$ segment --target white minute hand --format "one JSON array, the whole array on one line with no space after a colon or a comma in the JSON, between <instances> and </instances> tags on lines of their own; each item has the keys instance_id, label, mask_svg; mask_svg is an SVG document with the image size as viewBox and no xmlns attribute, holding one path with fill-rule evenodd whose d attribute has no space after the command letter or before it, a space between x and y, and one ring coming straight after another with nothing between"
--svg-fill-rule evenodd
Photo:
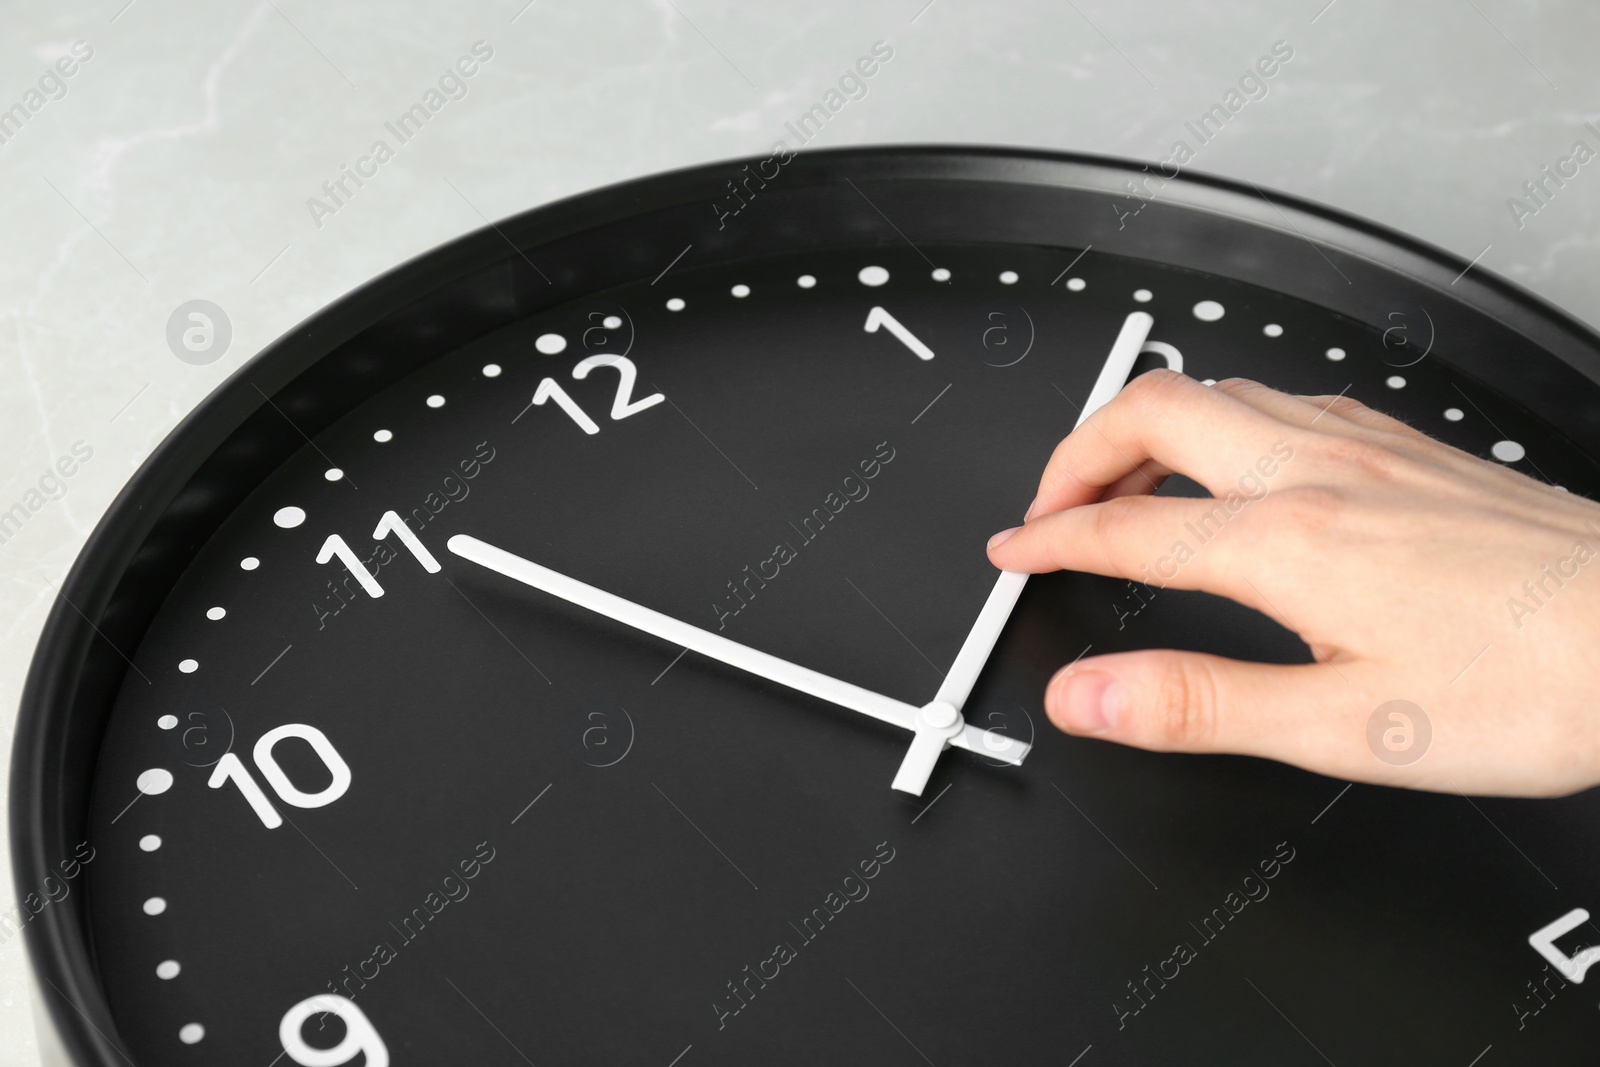
<instances>
[{"instance_id":1,"label":"white minute hand","mask_svg":"<svg viewBox=\"0 0 1600 1067\"><path fill-rule=\"evenodd\" d=\"M447 546L452 553L488 569L655 636L756 675L838 705L909 730L916 730L916 707L735 642L721 636L624 599L469 536L458 534L448 539ZM1016 744L1003 737L973 730L974 736L954 739L954 745L1019 764L1028 749L998 754L993 748Z\"/></svg>"},{"instance_id":2,"label":"white minute hand","mask_svg":"<svg viewBox=\"0 0 1600 1067\"><path fill-rule=\"evenodd\" d=\"M1028 574L1002 571L939 690L916 726L917 734L894 781L895 788L920 794L945 743L971 748L972 734L998 736L963 723L960 713L990 655L1026 583ZM1118 394L1129 375L1153 325L1153 317L1145 312L1132 312L1126 318L1073 428L1081 426L1094 412ZM1165 357L1172 369L1181 371L1181 356L1168 345L1151 345ZM1005 748L1022 743L1007 738L996 752L991 742L987 754L1000 759L1009 759ZM944 717L932 721L926 711L935 710Z\"/></svg>"}]
</instances>

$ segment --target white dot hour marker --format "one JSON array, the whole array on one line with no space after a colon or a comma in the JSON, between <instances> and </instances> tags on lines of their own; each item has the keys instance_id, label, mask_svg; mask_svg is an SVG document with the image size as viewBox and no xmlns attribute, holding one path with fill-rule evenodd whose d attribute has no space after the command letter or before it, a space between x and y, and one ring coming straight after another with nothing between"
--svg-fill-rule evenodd
<instances>
[{"instance_id":1,"label":"white dot hour marker","mask_svg":"<svg viewBox=\"0 0 1600 1067\"><path fill-rule=\"evenodd\" d=\"M205 1032L204 1026L196 1022L191 1022L183 1026L179 1031L179 1038L183 1043L191 1045L196 1044L204 1038Z\"/></svg>"},{"instance_id":2,"label":"white dot hour marker","mask_svg":"<svg viewBox=\"0 0 1600 1067\"><path fill-rule=\"evenodd\" d=\"M275 525L286 529L300 526L306 520L306 512L298 506L287 506L278 510L273 517Z\"/></svg>"},{"instance_id":3,"label":"white dot hour marker","mask_svg":"<svg viewBox=\"0 0 1600 1067\"><path fill-rule=\"evenodd\" d=\"M614 315L608 315L602 321L603 327L607 329L617 329L621 327L623 323L621 317Z\"/></svg>"},{"instance_id":4,"label":"white dot hour marker","mask_svg":"<svg viewBox=\"0 0 1600 1067\"><path fill-rule=\"evenodd\" d=\"M1065 284L1067 289L1074 292L1082 292L1087 286L1087 281L1081 278L1074 277L1069 279Z\"/></svg>"},{"instance_id":5,"label":"white dot hour marker","mask_svg":"<svg viewBox=\"0 0 1600 1067\"><path fill-rule=\"evenodd\" d=\"M1284 331L1281 325L1274 323L1269 323L1264 326L1262 331L1265 336L1272 338L1281 337Z\"/></svg>"},{"instance_id":6,"label":"white dot hour marker","mask_svg":"<svg viewBox=\"0 0 1600 1067\"><path fill-rule=\"evenodd\" d=\"M260 563L258 558L252 556L243 558L240 562L240 566L243 570L252 571L259 567Z\"/></svg>"},{"instance_id":7,"label":"white dot hour marker","mask_svg":"<svg viewBox=\"0 0 1600 1067\"><path fill-rule=\"evenodd\" d=\"M665 305L669 311L677 312L683 310L686 306L686 302L681 298L678 297L668 298Z\"/></svg>"},{"instance_id":8,"label":"white dot hour marker","mask_svg":"<svg viewBox=\"0 0 1600 1067\"><path fill-rule=\"evenodd\" d=\"M1444 416L1447 421L1456 422L1462 421L1464 417L1464 413L1461 409L1452 407L1445 410Z\"/></svg>"},{"instance_id":9,"label":"white dot hour marker","mask_svg":"<svg viewBox=\"0 0 1600 1067\"><path fill-rule=\"evenodd\" d=\"M225 617L226 613L226 609L220 606L215 606L207 609L206 616L209 620L216 621Z\"/></svg>"},{"instance_id":10,"label":"white dot hour marker","mask_svg":"<svg viewBox=\"0 0 1600 1067\"><path fill-rule=\"evenodd\" d=\"M1134 292L1133 297L1136 302L1145 303L1149 302L1153 297L1153 293L1148 289L1141 288Z\"/></svg>"},{"instance_id":11,"label":"white dot hour marker","mask_svg":"<svg viewBox=\"0 0 1600 1067\"><path fill-rule=\"evenodd\" d=\"M1015 284L1019 279L1017 272L1011 270L1007 270L1000 273L999 280L1002 284L1009 285Z\"/></svg>"},{"instance_id":12,"label":"white dot hour marker","mask_svg":"<svg viewBox=\"0 0 1600 1067\"><path fill-rule=\"evenodd\" d=\"M1402 389L1407 385L1406 379L1402 376L1396 375L1391 375L1386 380L1386 385L1391 389L1397 390Z\"/></svg>"},{"instance_id":13,"label":"white dot hour marker","mask_svg":"<svg viewBox=\"0 0 1600 1067\"><path fill-rule=\"evenodd\" d=\"M1502 440L1491 446L1491 453L1495 459L1505 463L1511 463L1516 462L1524 458L1526 454L1526 450L1520 443L1509 440Z\"/></svg>"},{"instance_id":14,"label":"white dot hour marker","mask_svg":"<svg viewBox=\"0 0 1600 1067\"><path fill-rule=\"evenodd\" d=\"M496 378L502 373L502 369L499 364L489 363L482 368L482 373L485 378Z\"/></svg>"},{"instance_id":15,"label":"white dot hour marker","mask_svg":"<svg viewBox=\"0 0 1600 1067\"><path fill-rule=\"evenodd\" d=\"M562 335L554 333L546 333L539 336L535 342L535 347L541 354L550 355L560 354L567 348L567 341Z\"/></svg>"},{"instance_id":16,"label":"white dot hour marker","mask_svg":"<svg viewBox=\"0 0 1600 1067\"><path fill-rule=\"evenodd\" d=\"M940 267L934 269L931 274L932 279L937 282L945 282L950 280L951 276L951 271L946 268Z\"/></svg>"},{"instance_id":17,"label":"white dot hour marker","mask_svg":"<svg viewBox=\"0 0 1600 1067\"><path fill-rule=\"evenodd\" d=\"M797 280L797 284L800 288L807 289L813 288L817 283L815 276L808 274L800 276Z\"/></svg>"},{"instance_id":18,"label":"white dot hour marker","mask_svg":"<svg viewBox=\"0 0 1600 1067\"><path fill-rule=\"evenodd\" d=\"M324 479L332 483L338 481L344 477L344 473L342 469L338 468L330 468L324 472Z\"/></svg>"},{"instance_id":19,"label":"white dot hour marker","mask_svg":"<svg viewBox=\"0 0 1600 1067\"><path fill-rule=\"evenodd\" d=\"M1346 356L1345 350L1339 347L1330 347L1325 354L1327 359L1336 362L1344 360Z\"/></svg>"},{"instance_id":20,"label":"white dot hour marker","mask_svg":"<svg viewBox=\"0 0 1600 1067\"><path fill-rule=\"evenodd\" d=\"M392 440L394 435L389 429L379 429L373 433L373 439L379 443L386 443Z\"/></svg>"},{"instance_id":21,"label":"white dot hour marker","mask_svg":"<svg viewBox=\"0 0 1600 1067\"><path fill-rule=\"evenodd\" d=\"M871 287L883 286L889 279L889 271L885 268L875 265L869 265L861 269L858 274L858 279L861 284Z\"/></svg>"},{"instance_id":22,"label":"white dot hour marker","mask_svg":"<svg viewBox=\"0 0 1600 1067\"><path fill-rule=\"evenodd\" d=\"M175 715L169 714L164 714L157 719L157 726L163 730L170 730L176 727L179 721Z\"/></svg>"},{"instance_id":23,"label":"white dot hour marker","mask_svg":"<svg viewBox=\"0 0 1600 1067\"><path fill-rule=\"evenodd\" d=\"M184 673L193 673L198 670L199 665L197 660L190 658L186 658L179 662L179 670Z\"/></svg>"},{"instance_id":24,"label":"white dot hour marker","mask_svg":"<svg viewBox=\"0 0 1600 1067\"><path fill-rule=\"evenodd\" d=\"M157 850L161 847L162 841L159 835L149 834L140 838L139 843L140 849L146 852L152 852Z\"/></svg>"},{"instance_id":25,"label":"white dot hour marker","mask_svg":"<svg viewBox=\"0 0 1600 1067\"><path fill-rule=\"evenodd\" d=\"M446 402L446 398L442 395L438 394L434 394L427 397L425 402L429 408L436 409L443 407Z\"/></svg>"},{"instance_id":26,"label":"white dot hour marker","mask_svg":"<svg viewBox=\"0 0 1600 1067\"><path fill-rule=\"evenodd\" d=\"M732 296L741 299L748 296L751 290L749 286L741 283L732 287L730 291Z\"/></svg>"},{"instance_id":27,"label":"white dot hour marker","mask_svg":"<svg viewBox=\"0 0 1600 1067\"><path fill-rule=\"evenodd\" d=\"M147 899L143 904L143 910L146 915L155 916L162 914L167 908L167 903L164 898L157 896Z\"/></svg>"},{"instance_id":28,"label":"white dot hour marker","mask_svg":"<svg viewBox=\"0 0 1600 1067\"><path fill-rule=\"evenodd\" d=\"M141 793L147 795L161 795L170 789L174 782L173 774L162 768L151 768L140 773L136 780L136 786Z\"/></svg>"},{"instance_id":29,"label":"white dot hour marker","mask_svg":"<svg viewBox=\"0 0 1600 1067\"><path fill-rule=\"evenodd\" d=\"M178 976L181 970L181 965L175 960L168 959L158 964L156 968L156 973L158 977L164 980L170 980Z\"/></svg>"},{"instance_id":30,"label":"white dot hour marker","mask_svg":"<svg viewBox=\"0 0 1600 1067\"><path fill-rule=\"evenodd\" d=\"M1226 314L1223 305L1216 301L1210 300L1205 300L1195 304L1192 310L1195 317L1201 321L1212 322L1220 320Z\"/></svg>"}]
</instances>

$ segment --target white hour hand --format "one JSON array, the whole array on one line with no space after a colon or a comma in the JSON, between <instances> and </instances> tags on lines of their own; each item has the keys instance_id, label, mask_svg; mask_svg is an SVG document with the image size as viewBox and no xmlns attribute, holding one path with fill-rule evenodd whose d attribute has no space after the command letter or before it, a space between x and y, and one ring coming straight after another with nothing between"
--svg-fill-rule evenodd
<instances>
[{"instance_id":1,"label":"white hour hand","mask_svg":"<svg viewBox=\"0 0 1600 1067\"><path fill-rule=\"evenodd\" d=\"M944 681L916 727L919 734L905 756L895 781L897 788L919 793L931 774L943 745L940 738L960 722L969 731L960 714L1023 590L1027 574L1002 571ZM1131 312L1126 318L1074 427L1081 426L1094 412L1118 394L1145 345L1154 320L1147 312ZM1170 346L1162 345L1154 350L1164 355L1172 369L1181 371L1181 356ZM947 743L957 744L955 737Z\"/></svg>"},{"instance_id":2,"label":"white hour hand","mask_svg":"<svg viewBox=\"0 0 1600 1067\"><path fill-rule=\"evenodd\" d=\"M810 695L915 732L919 708L738 643L594 587L465 534L451 537L446 545L452 553L495 572L711 658ZM967 726L948 743L1002 761L1020 763L1029 746L1008 737Z\"/></svg>"}]
</instances>

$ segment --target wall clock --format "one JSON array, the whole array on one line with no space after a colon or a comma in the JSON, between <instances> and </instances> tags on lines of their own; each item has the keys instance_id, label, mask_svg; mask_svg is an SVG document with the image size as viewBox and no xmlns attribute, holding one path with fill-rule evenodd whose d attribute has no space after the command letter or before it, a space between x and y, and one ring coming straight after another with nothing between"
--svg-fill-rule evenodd
<instances>
[{"instance_id":1,"label":"wall clock","mask_svg":"<svg viewBox=\"0 0 1600 1067\"><path fill-rule=\"evenodd\" d=\"M52 1021L78 1064L798 1063L1561 1063L1592 1053L1598 994L1582 982L1600 900L1600 799L1476 800L1350 785L1253 759L1147 754L1056 734L1038 711L1044 680L1082 652L1164 645L1288 663L1309 657L1299 640L1259 616L1218 599L1069 573L998 586L983 540L1018 518L1050 447L1129 376L1165 364L1201 379L1245 375L1297 393L1349 393L1450 442L1590 496L1600 492L1600 340L1570 319L1482 270L1379 227L1248 187L1185 175L1151 194L1136 164L993 149L904 148L715 165L624 184L526 213L404 265L318 314L238 371L155 451L90 538L44 630L19 719L11 793L20 912Z\"/></svg>"}]
</instances>

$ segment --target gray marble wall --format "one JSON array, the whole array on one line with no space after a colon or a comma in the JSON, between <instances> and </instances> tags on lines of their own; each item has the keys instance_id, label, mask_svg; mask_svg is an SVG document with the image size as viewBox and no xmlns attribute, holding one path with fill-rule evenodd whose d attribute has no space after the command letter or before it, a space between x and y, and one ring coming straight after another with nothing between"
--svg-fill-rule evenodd
<instances>
[{"instance_id":1,"label":"gray marble wall","mask_svg":"<svg viewBox=\"0 0 1600 1067\"><path fill-rule=\"evenodd\" d=\"M818 101L856 59L882 39L894 54L816 143L959 142L1029 145L1158 159L1274 45L1293 52L1268 82L1246 84L1249 103L1189 165L1346 208L1441 245L1517 281L1589 322L1600 324L1600 161L1584 166L1539 203L1522 186L1571 156L1575 140L1600 149L1600 80L1592 54L1600 35L1600 6L1580 0L1279 0L994 2L902 0L729 3L710 0L491 0L314 3L307 0L98 0L94 3L9 3L0 10L0 510L25 498L49 467L79 443L93 454L0 550L0 747L6 747L20 683L55 584L123 480L177 420L244 360L305 316L374 275L486 221L608 182L695 162L766 151L788 120ZM38 1062L20 939L0 942L0 1067ZM233 334L223 358L201 367L175 359L165 339L169 315L192 298L224 308ZM384 130L481 41L472 76L444 85L445 106L403 146ZM383 137L395 154L337 206L321 190Z\"/></svg>"}]
</instances>

